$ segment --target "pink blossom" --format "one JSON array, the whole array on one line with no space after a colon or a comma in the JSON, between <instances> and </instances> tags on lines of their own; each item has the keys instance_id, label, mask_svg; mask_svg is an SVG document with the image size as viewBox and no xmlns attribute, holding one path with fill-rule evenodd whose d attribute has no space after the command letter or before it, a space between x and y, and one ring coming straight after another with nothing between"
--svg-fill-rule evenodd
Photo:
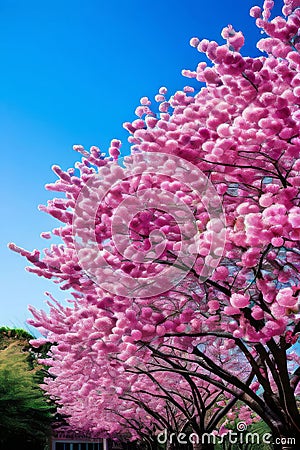
<instances>
[{"instance_id":1,"label":"pink blossom","mask_svg":"<svg viewBox=\"0 0 300 450\"><path fill-rule=\"evenodd\" d=\"M260 385L260 383L256 382L255 382L250 385L250 389L251 389L255 392L259 389Z\"/></svg>"},{"instance_id":2,"label":"pink blossom","mask_svg":"<svg viewBox=\"0 0 300 450\"><path fill-rule=\"evenodd\" d=\"M274 247L281 247L284 243L284 241L282 237L276 237L272 238L271 242Z\"/></svg>"},{"instance_id":3,"label":"pink blossom","mask_svg":"<svg viewBox=\"0 0 300 450\"><path fill-rule=\"evenodd\" d=\"M295 228L300 228L300 208L298 207L293 207L289 212L288 217L289 223Z\"/></svg>"},{"instance_id":4,"label":"pink blossom","mask_svg":"<svg viewBox=\"0 0 300 450\"><path fill-rule=\"evenodd\" d=\"M140 330L134 330L131 332L131 336L136 340L140 340L141 339L143 334L142 333Z\"/></svg>"},{"instance_id":5,"label":"pink blossom","mask_svg":"<svg viewBox=\"0 0 300 450\"><path fill-rule=\"evenodd\" d=\"M224 313L229 316L233 316L241 313L239 307L227 306L224 309Z\"/></svg>"},{"instance_id":6,"label":"pink blossom","mask_svg":"<svg viewBox=\"0 0 300 450\"><path fill-rule=\"evenodd\" d=\"M264 315L264 313L262 309L257 305L255 305L252 309L252 310L251 314L254 319L259 320L263 319Z\"/></svg>"},{"instance_id":7,"label":"pink blossom","mask_svg":"<svg viewBox=\"0 0 300 450\"><path fill-rule=\"evenodd\" d=\"M248 295L233 293L230 299L230 301L231 305L235 308L243 308L248 306L249 304L249 297Z\"/></svg>"},{"instance_id":8,"label":"pink blossom","mask_svg":"<svg viewBox=\"0 0 300 450\"><path fill-rule=\"evenodd\" d=\"M237 32L233 29L232 25L228 25L228 27L224 28L222 31L222 37L227 40L228 43L231 48L235 51L239 51L240 49L244 44L244 37L242 33L241 32Z\"/></svg>"},{"instance_id":9,"label":"pink blossom","mask_svg":"<svg viewBox=\"0 0 300 450\"><path fill-rule=\"evenodd\" d=\"M250 15L255 18L257 18L261 16L261 12L262 12L260 7L256 6L255 6L250 9Z\"/></svg>"},{"instance_id":10,"label":"pink blossom","mask_svg":"<svg viewBox=\"0 0 300 450\"><path fill-rule=\"evenodd\" d=\"M298 303L298 297L294 295L292 288L284 288L279 290L278 294L276 295L276 299L279 305L288 308L293 309L297 309Z\"/></svg>"}]
</instances>

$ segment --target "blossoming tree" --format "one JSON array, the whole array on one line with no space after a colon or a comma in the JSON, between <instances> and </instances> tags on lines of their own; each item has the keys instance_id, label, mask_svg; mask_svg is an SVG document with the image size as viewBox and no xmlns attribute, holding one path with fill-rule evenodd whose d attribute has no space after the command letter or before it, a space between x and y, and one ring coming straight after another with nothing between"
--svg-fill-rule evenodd
<instances>
[{"instance_id":1,"label":"blossoming tree","mask_svg":"<svg viewBox=\"0 0 300 450\"><path fill-rule=\"evenodd\" d=\"M185 70L182 74L201 83L198 94L189 86L167 98L167 88L161 88L156 98L159 112L145 96L136 111L138 118L124 127L130 132L131 155L119 164L120 142L113 139L107 158L95 146L88 152L78 145L74 148L84 155L77 168L65 171L54 165L58 181L46 187L50 190L64 192L65 198L54 199L41 209L63 222L63 226L52 231L63 240L61 245L52 245L41 258L40 251L29 252L11 244L11 248L25 256L32 265L28 270L60 283L62 289L73 289L74 308L52 307L49 314L35 311L31 323L39 329L48 341L59 344L50 354L53 373L69 374L67 364L69 353L74 368L72 382L83 388L81 413L89 401L90 386L96 390L102 372L83 358L92 350L93 355L112 355L122 371L133 367L137 379L144 379L153 361L160 364L160 372L186 381L190 375L228 394L227 399L237 397L268 424L275 438L299 437L299 414L296 397L300 377L299 360L295 350L300 329L298 313L300 256L300 155L300 73L299 0L285 0L282 17L270 19L273 1L265 0L263 8L253 7L250 13L266 36L256 44L266 55L254 58L241 56L244 36L228 25L222 32L226 45L193 38L191 44L208 57L212 64L200 63L195 71ZM61 380L59 376L47 384L46 389L57 397ZM98 402L93 396L94 411L109 399L100 389ZM69 412L76 424L76 408L69 407ZM241 367L229 363L230 354ZM66 396L64 406L74 405ZM51 238L50 233L42 233L43 238ZM144 408L141 418L146 423ZM67 378L63 386L68 392Z\"/></svg>"},{"instance_id":2,"label":"blossoming tree","mask_svg":"<svg viewBox=\"0 0 300 450\"><path fill-rule=\"evenodd\" d=\"M115 438L142 441L144 449L147 444L154 450L161 441L173 439L173 449L182 448L175 437L185 432L185 441L192 432L196 435L190 439L196 444L202 435L206 435L205 448L212 448L207 436L217 430L221 435L226 433L224 418L233 421L237 416L248 425L257 419L247 407L241 416L237 403L243 393L231 383L223 384L209 382L215 375L209 371L204 372L193 355L186 360L184 351L176 346L176 341L169 339L164 345L164 352L154 356L146 346L137 353L133 345L122 353L122 342L114 331L119 323L113 318L109 319L102 314L100 320L98 306L87 304L84 308L82 303L73 309L51 304L51 318L46 319L41 312L32 310L36 327L42 323L47 328L52 328L51 339L60 343L52 348L50 361L48 357L43 363L50 365L49 374L46 385L53 398L62 405L59 411L62 415L70 416L69 421L72 427ZM223 351L220 363L223 368L228 367L249 386L254 378L252 373L247 373L247 368L240 355L236 354ZM126 310L126 319L130 328L135 327L133 310ZM168 354L171 347L172 363L169 365ZM61 339L61 331L65 329L63 343ZM130 340L130 335L121 338ZM214 352L218 352L217 345Z\"/></svg>"}]
</instances>

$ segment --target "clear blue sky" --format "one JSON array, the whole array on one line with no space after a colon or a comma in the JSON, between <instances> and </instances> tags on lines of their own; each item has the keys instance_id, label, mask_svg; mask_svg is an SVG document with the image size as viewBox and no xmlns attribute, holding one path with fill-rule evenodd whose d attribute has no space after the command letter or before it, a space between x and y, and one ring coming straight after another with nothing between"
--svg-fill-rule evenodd
<instances>
[{"instance_id":1,"label":"clear blue sky","mask_svg":"<svg viewBox=\"0 0 300 450\"><path fill-rule=\"evenodd\" d=\"M170 94L188 84L188 80L181 76L181 68L194 69L202 56L188 44L191 37L208 38L223 42L220 33L222 28L230 23L238 30L242 30L247 38L243 54L253 56L258 54L255 44L260 35L248 13L255 0L216 0L212 2L197 0L106 1L98 0L0 0L0 134L2 167L1 174L1 278L1 300L0 325L23 327L28 315L27 304L44 307L44 290L52 291L59 299L66 298L66 293L57 294L57 286L24 271L25 260L7 249L7 243L11 241L28 249L41 248L49 242L39 238L40 232L49 230L56 226L56 222L36 208L38 204L45 203L52 194L44 190L44 184L56 179L51 170L52 164L59 164L65 169L73 165L78 156L72 149L73 144L98 145L105 152L112 137L121 139L128 150L127 135L122 126L122 122L134 119L134 111L142 95L153 98L160 86L168 86Z\"/></svg>"}]
</instances>

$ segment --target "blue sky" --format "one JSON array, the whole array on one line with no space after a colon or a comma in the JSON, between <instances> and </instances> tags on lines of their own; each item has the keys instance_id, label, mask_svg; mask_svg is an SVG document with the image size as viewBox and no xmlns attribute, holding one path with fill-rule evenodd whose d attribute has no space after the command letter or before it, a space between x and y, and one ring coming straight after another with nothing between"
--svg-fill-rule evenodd
<instances>
[{"instance_id":1,"label":"blue sky","mask_svg":"<svg viewBox=\"0 0 300 450\"><path fill-rule=\"evenodd\" d=\"M255 43L261 36L248 12L255 0L216 0L212 2L197 0L108 1L96 0L0 0L0 133L2 168L1 173L2 206L1 233L1 296L0 325L23 327L28 316L27 307L29 303L39 308L44 307L44 290L50 291L60 299L66 298L66 293L58 293L57 287L52 283L25 272L25 260L7 249L7 243L11 241L30 250L44 247L48 242L39 238L40 232L52 229L57 223L45 214L37 210L38 204L45 203L52 195L44 189L44 184L56 180L50 166L57 164L66 169L74 164L78 156L72 149L73 144L96 145L106 152L111 138L121 139L124 144L124 151L128 150L127 135L122 126L122 122L134 119L134 111L142 96L153 98L160 86L167 86L170 94L186 85L188 81L180 74L183 68L194 69L203 56L189 46L190 37L196 36L223 42L220 33L223 27L231 23L236 29L244 32L246 39L243 55L258 55Z\"/></svg>"}]
</instances>

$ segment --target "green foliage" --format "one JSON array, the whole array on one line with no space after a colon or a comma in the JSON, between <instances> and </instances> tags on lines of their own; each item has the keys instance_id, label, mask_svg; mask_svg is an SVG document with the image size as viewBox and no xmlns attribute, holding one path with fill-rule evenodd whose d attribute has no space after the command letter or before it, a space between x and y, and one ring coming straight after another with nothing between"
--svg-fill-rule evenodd
<instances>
[{"instance_id":1,"label":"green foliage","mask_svg":"<svg viewBox=\"0 0 300 450\"><path fill-rule=\"evenodd\" d=\"M43 393L38 384L42 381L41 368L36 362L33 354L30 350L29 340L33 337L24 330L11 330L7 328L0 328L0 419L0 448L7 450L20 448L28 450L37 450L44 449L48 438L52 418L53 408Z\"/></svg>"},{"instance_id":2,"label":"green foliage","mask_svg":"<svg viewBox=\"0 0 300 450\"><path fill-rule=\"evenodd\" d=\"M14 338L22 340L26 340L28 341L33 338L33 336L25 330L16 328L12 329L7 327L0 327L0 342L2 341L6 342L7 338Z\"/></svg>"}]
</instances>

